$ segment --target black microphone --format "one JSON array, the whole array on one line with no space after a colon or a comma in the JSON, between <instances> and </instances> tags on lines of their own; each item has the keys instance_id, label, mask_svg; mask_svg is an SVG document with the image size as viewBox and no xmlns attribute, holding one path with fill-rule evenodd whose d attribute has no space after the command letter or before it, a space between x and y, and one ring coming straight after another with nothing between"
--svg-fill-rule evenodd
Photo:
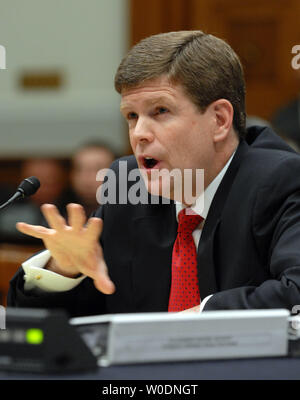
<instances>
[{"instance_id":1,"label":"black microphone","mask_svg":"<svg viewBox=\"0 0 300 400\"><path fill-rule=\"evenodd\" d=\"M12 203L16 200L20 198L23 198L28 197L34 194L39 189L40 185L40 181L34 175L23 180L19 186L15 194L6 202L0 206L0 210L4 209L6 207Z\"/></svg>"}]
</instances>

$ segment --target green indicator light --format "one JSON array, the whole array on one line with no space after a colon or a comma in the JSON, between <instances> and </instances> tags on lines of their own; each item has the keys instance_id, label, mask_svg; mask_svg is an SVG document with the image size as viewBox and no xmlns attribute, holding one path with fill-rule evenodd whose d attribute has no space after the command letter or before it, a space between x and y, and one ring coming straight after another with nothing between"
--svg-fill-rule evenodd
<instances>
[{"instance_id":1,"label":"green indicator light","mask_svg":"<svg viewBox=\"0 0 300 400\"><path fill-rule=\"evenodd\" d=\"M26 332L26 339L29 344L40 344L42 343L44 338L44 334L42 330L40 329L28 329Z\"/></svg>"}]
</instances>

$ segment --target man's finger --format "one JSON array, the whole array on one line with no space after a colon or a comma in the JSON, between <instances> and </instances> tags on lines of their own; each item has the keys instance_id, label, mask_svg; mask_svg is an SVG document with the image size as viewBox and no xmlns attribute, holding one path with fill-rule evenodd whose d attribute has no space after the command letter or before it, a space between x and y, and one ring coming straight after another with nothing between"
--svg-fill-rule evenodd
<instances>
[{"instance_id":1,"label":"man's finger","mask_svg":"<svg viewBox=\"0 0 300 400\"><path fill-rule=\"evenodd\" d=\"M103 221L101 218L91 217L88 221L86 227L87 231L86 233L88 236L90 240L98 240L102 232L103 226Z\"/></svg>"},{"instance_id":2,"label":"man's finger","mask_svg":"<svg viewBox=\"0 0 300 400\"><path fill-rule=\"evenodd\" d=\"M80 204L71 203L67 205L68 217L68 222L69 224L74 230L79 231L82 229L86 221L86 216L83 208Z\"/></svg>"},{"instance_id":3,"label":"man's finger","mask_svg":"<svg viewBox=\"0 0 300 400\"><path fill-rule=\"evenodd\" d=\"M97 289L103 293L106 294L111 294L115 292L115 286L114 284L109 277L106 264L104 260L103 260L99 262L99 267L96 275L94 279L94 283Z\"/></svg>"},{"instance_id":4,"label":"man's finger","mask_svg":"<svg viewBox=\"0 0 300 400\"><path fill-rule=\"evenodd\" d=\"M45 235L49 234L50 231L51 230L42 226L39 226L27 224L22 222L18 222L16 225L16 227L21 233L32 236L39 239L43 239L45 236Z\"/></svg>"},{"instance_id":5,"label":"man's finger","mask_svg":"<svg viewBox=\"0 0 300 400\"><path fill-rule=\"evenodd\" d=\"M115 291L115 286L112 281L109 280L104 277L102 277L94 280L95 287L101 292L108 295L111 294L113 294Z\"/></svg>"},{"instance_id":6,"label":"man's finger","mask_svg":"<svg viewBox=\"0 0 300 400\"><path fill-rule=\"evenodd\" d=\"M199 313L200 311L200 305L198 305L196 306L182 311L179 313Z\"/></svg>"},{"instance_id":7,"label":"man's finger","mask_svg":"<svg viewBox=\"0 0 300 400\"><path fill-rule=\"evenodd\" d=\"M66 222L64 218L60 215L56 207L52 204L45 204L41 206L41 208L42 212L46 219L50 227L58 231L62 231L65 227L66 226Z\"/></svg>"}]
</instances>

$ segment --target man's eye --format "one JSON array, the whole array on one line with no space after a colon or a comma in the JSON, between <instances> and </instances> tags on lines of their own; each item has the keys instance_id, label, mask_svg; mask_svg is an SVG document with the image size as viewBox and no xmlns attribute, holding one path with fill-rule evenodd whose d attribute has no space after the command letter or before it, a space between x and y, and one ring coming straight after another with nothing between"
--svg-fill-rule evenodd
<instances>
[{"instance_id":1,"label":"man's eye","mask_svg":"<svg viewBox=\"0 0 300 400\"><path fill-rule=\"evenodd\" d=\"M168 109L164 107L158 107L156 110L156 114L164 114L168 112Z\"/></svg>"},{"instance_id":2,"label":"man's eye","mask_svg":"<svg viewBox=\"0 0 300 400\"><path fill-rule=\"evenodd\" d=\"M129 120L136 119L137 118L137 114L133 112L131 112L127 114L127 119Z\"/></svg>"}]
</instances>

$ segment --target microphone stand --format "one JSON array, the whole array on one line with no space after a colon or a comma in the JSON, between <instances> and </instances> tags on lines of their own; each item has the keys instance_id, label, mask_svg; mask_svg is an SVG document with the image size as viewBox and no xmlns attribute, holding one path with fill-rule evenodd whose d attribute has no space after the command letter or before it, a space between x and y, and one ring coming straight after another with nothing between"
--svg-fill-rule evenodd
<instances>
[{"instance_id":1,"label":"microphone stand","mask_svg":"<svg viewBox=\"0 0 300 400\"><path fill-rule=\"evenodd\" d=\"M15 194L7 201L1 205L0 206L0 211L8 206L16 200L20 198L23 198L28 197L32 195L39 189L40 185L38 178L37 178L33 176L24 179L19 186Z\"/></svg>"},{"instance_id":2,"label":"microphone stand","mask_svg":"<svg viewBox=\"0 0 300 400\"><path fill-rule=\"evenodd\" d=\"M11 204L20 197L22 198L26 197L24 196L24 192L22 193L19 189L10 199L1 205L0 206L0 211L5 208Z\"/></svg>"}]
</instances>

